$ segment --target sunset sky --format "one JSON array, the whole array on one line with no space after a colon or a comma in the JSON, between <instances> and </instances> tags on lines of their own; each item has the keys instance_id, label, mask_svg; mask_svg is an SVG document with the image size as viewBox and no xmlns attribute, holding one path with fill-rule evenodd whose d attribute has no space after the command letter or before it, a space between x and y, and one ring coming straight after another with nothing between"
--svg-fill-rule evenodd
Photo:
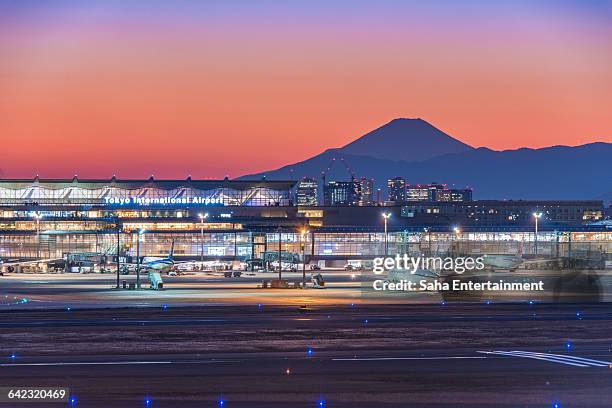
<instances>
[{"instance_id":1,"label":"sunset sky","mask_svg":"<svg viewBox=\"0 0 612 408\"><path fill-rule=\"evenodd\" d=\"M56 1L0 0L0 177L72 177L147 177L216 178L266 170L304 159L331 147L339 147L396 117L420 117L468 144L499 149L612 141L612 3L603 1L234 1Z\"/></svg>"}]
</instances>

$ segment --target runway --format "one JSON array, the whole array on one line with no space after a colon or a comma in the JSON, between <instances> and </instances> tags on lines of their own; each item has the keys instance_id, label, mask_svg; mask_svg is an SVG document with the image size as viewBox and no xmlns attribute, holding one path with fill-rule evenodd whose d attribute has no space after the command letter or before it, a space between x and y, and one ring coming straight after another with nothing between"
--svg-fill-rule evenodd
<instances>
[{"instance_id":1,"label":"runway","mask_svg":"<svg viewBox=\"0 0 612 408\"><path fill-rule=\"evenodd\" d=\"M8 355L0 360L0 382L9 386L69 386L77 407L329 407L553 407L608 407L612 381L612 309L607 305L492 305L363 305L339 307L206 307L53 311L28 310L0 313L0 337ZM19 406L42 406L19 402ZM48 403L43 406L68 406Z\"/></svg>"}]
</instances>

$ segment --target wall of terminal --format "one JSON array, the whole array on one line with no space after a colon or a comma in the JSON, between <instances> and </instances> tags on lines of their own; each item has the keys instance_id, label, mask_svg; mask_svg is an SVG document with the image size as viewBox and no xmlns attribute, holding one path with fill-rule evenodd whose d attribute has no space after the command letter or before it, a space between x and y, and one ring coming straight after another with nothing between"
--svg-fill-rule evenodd
<instances>
[{"instance_id":1,"label":"wall of terminal","mask_svg":"<svg viewBox=\"0 0 612 408\"><path fill-rule=\"evenodd\" d=\"M547 256L569 256L567 254L612 257L612 232L575 232L569 233L539 232L536 239L534 232L485 232L439 233L389 232L388 237L388 254L405 253L414 255L423 254L442 256L446 254L520 254L527 256L537 254ZM192 232L150 232L140 235L140 253L144 256L166 256L173 242L175 256L196 259L202 255L208 259L223 257L234 257L243 258L260 257L264 251L278 251L279 233L227 232L207 232L202 233ZM138 233L102 233L22 234L0 234L0 259L46 259L61 258L67 253L88 252L115 255L118 239L122 254L136 256ZM281 250L298 254L302 254L302 242L305 253L312 257L323 259L327 257L365 258L383 255L385 251L385 237L383 232L311 232L303 237L299 232L281 232Z\"/></svg>"},{"instance_id":2,"label":"wall of terminal","mask_svg":"<svg viewBox=\"0 0 612 408\"><path fill-rule=\"evenodd\" d=\"M0 180L0 206L30 205L37 206L61 205L66 207L88 205L99 206L143 208L150 206L185 206L189 205L204 206L284 206L291 205L290 185L277 189L268 186L264 183L253 183L250 187L243 182L222 181L218 182L139 182L132 181L120 184L109 182L102 183L93 181L71 182L65 180L54 182L22 182ZM190 184L202 186L198 188ZM235 184L239 188L232 188Z\"/></svg>"}]
</instances>

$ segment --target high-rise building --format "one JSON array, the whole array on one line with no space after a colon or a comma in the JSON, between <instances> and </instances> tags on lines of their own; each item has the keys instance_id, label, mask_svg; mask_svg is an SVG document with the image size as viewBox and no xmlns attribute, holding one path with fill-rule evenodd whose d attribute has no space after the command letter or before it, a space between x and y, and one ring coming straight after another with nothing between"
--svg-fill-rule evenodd
<instances>
[{"instance_id":1,"label":"high-rise building","mask_svg":"<svg viewBox=\"0 0 612 408\"><path fill-rule=\"evenodd\" d=\"M350 181L329 181L324 187L324 204L328 206L341 205L358 205L361 199L361 187L360 182L354 179Z\"/></svg>"},{"instance_id":2,"label":"high-rise building","mask_svg":"<svg viewBox=\"0 0 612 408\"><path fill-rule=\"evenodd\" d=\"M406 188L406 201L436 201L436 192L439 191L446 190L448 186L441 184L431 183L433 184L424 184L408 185Z\"/></svg>"},{"instance_id":3,"label":"high-rise building","mask_svg":"<svg viewBox=\"0 0 612 408\"><path fill-rule=\"evenodd\" d=\"M316 180L308 177L304 177L298 182L296 190L296 200L298 206L316 206L318 203L317 196L318 184Z\"/></svg>"},{"instance_id":4,"label":"high-rise building","mask_svg":"<svg viewBox=\"0 0 612 408\"><path fill-rule=\"evenodd\" d=\"M472 201L472 189L444 189L442 190L435 190L434 193L435 193L432 201L443 202L457 202Z\"/></svg>"},{"instance_id":5,"label":"high-rise building","mask_svg":"<svg viewBox=\"0 0 612 408\"><path fill-rule=\"evenodd\" d=\"M406 199L406 184L404 178L400 177L394 177L396 178L389 179L387 183L388 189L388 200L395 202L404 202Z\"/></svg>"},{"instance_id":6,"label":"high-rise building","mask_svg":"<svg viewBox=\"0 0 612 408\"><path fill-rule=\"evenodd\" d=\"M431 184L426 184L408 185L406 188L406 201L410 202L419 201L446 202L453 202L472 201L472 189L449 189L446 184L439 184L433 183Z\"/></svg>"},{"instance_id":7,"label":"high-rise building","mask_svg":"<svg viewBox=\"0 0 612 408\"><path fill-rule=\"evenodd\" d=\"M362 177L359 181L360 187L361 197L358 205L370 205L374 204L374 180Z\"/></svg>"}]
</instances>

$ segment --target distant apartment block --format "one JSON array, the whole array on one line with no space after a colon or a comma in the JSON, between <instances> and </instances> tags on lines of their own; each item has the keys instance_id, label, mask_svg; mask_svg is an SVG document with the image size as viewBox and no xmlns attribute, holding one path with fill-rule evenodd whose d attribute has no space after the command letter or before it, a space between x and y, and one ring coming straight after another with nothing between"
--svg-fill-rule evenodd
<instances>
[{"instance_id":1,"label":"distant apartment block","mask_svg":"<svg viewBox=\"0 0 612 408\"><path fill-rule=\"evenodd\" d=\"M406 186L406 201L409 202L429 201L438 202L459 202L472 201L472 189L449 189L446 184L439 184L433 183L431 184L419 184Z\"/></svg>"},{"instance_id":2,"label":"distant apartment block","mask_svg":"<svg viewBox=\"0 0 612 408\"><path fill-rule=\"evenodd\" d=\"M296 192L296 201L298 206L314 206L318 205L318 184L316 179L305 177L300 180L297 185Z\"/></svg>"},{"instance_id":3,"label":"distant apartment block","mask_svg":"<svg viewBox=\"0 0 612 408\"><path fill-rule=\"evenodd\" d=\"M374 189L374 179L370 179L363 177L359 180L361 196L360 198L359 205L365 206L367 205L371 205L375 204Z\"/></svg>"},{"instance_id":4,"label":"distant apartment block","mask_svg":"<svg viewBox=\"0 0 612 408\"><path fill-rule=\"evenodd\" d=\"M399 203L406 201L406 183L403 177L395 177L387 181L388 195L388 200L392 202Z\"/></svg>"},{"instance_id":5,"label":"distant apartment block","mask_svg":"<svg viewBox=\"0 0 612 408\"><path fill-rule=\"evenodd\" d=\"M354 179L350 181L329 181L324 187L324 205L328 206L343 205L350 205L348 206L359 205L362 198L360 182Z\"/></svg>"}]
</instances>

